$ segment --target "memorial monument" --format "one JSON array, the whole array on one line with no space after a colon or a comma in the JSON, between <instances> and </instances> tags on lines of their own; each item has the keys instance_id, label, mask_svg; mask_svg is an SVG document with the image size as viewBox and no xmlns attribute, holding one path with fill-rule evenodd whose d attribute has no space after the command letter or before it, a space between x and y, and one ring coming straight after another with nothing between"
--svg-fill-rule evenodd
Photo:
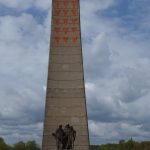
<instances>
[{"instance_id":1,"label":"memorial monument","mask_svg":"<svg viewBox=\"0 0 150 150\"><path fill-rule=\"evenodd\" d=\"M80 16L80 11L79 0L52 0L52 16L51 29L50 52L50 56L48 72L47 88L45 110L44 128L43 135L42 150L89 150L89 140L87 118L86 102L85 93L83 65L82 50L81 39Z\"/></svg>"}]
</instances>

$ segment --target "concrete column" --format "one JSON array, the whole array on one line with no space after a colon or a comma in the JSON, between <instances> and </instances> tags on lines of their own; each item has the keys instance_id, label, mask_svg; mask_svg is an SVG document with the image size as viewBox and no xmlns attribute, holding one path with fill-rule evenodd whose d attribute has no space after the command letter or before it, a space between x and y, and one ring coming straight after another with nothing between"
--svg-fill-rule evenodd
<instances>
[{"instance_id":1,"label":"concrete column","mask_svg":"<svg viewBox=\"0 0 150 150\"><path fill-rule=\"evenodd\" d=\"M76 131L76 139L74 145L74 150L89 150L89 138L88 133L87 114L86 105L85 90L84 81L83 64L82 51L81 40L80 21L80 17L79 0L52 0L52 18L51 31L50 52L50 56L48 72L47 89L46 101L45 110L44 131L43 136L42 150L56 150L56 140L52 135L56 130L61 123L63 127L67 124L72 125Z\"/></svg>"}]
</instances>

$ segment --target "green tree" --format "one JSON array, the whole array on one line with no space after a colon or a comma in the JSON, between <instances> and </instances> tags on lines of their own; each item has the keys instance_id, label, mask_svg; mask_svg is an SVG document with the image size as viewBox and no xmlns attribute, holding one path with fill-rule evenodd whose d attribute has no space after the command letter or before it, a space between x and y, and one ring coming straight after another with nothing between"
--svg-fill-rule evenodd
<instances>
[{"instance_id":1,"label":"green tree","mask_svg":"<svg viewBox=\"0 0 150 150\"><path fill-rule=\"evenodd\" d=\"M24 142L21 141L17 143L14 145L14 150L26 150L26 146Z\"/></svg>"},{"instance_id":2,"label":"green tree","mask_svg":"<svg viewBox=\"0 0 150 150\"><path fill-rule=\"evenodd\" d=\"M26 150L36 150L37 148L36 142L34 141L28 141L26 144Z\"/></svg>"},{"instance_id":3,"label":"green tree","mask_svg":"<svg viewBox=\"0 0 150 150\"><path fill-rule=\"evenodd\" d=\"M4 139L0 137L0 150L12 150L12 148L5 143Z\"/></svg>"},{"instance_id":4,"label":"green tree","mask_svg":"<svg viewBox=\"0 0 150 150\"><path fill-rule=\"evenodd\" d=\"M126 146L128 150L132 150L134 147L134 141L131 139L133 138L129 139L126 143Z\"/></svg>"},{"instance_id":5,"label":"green tree","mask_svg":"<svg viewBox=\"0 0 150 150\"><path fill-rule=\"evenodd\" d=\"M125 140L120 140L119 143L119 150L126 150L125 147Z\"/></svg>"}]
</instances>

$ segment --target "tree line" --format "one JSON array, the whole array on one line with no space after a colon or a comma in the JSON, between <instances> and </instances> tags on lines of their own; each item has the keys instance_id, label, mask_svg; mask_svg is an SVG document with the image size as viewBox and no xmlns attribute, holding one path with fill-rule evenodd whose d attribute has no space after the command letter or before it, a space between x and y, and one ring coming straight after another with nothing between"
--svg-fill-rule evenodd
<instances>
[{"instance_id":1,"label":"tree line","mask_svg":"<svg viewBox=\"0 0 150 150\"><path fill-rule=\"evenodd\" d=\"M128 141L122 140L120 140L118 144L107 144L101 145L99 146L100 145L95 146L97 145L90 146L90 150L150 150L150 141L138 142L133 141L132 137L131 139L127 140Z\"/></svg>"},{"instance_id":2,"label":"tree line","mask_svg":"<svg viewBox=\"0 0 150 150\"><path fill-rule=\"evenodd\" d=\"M120 140L118 144L112 144L96 145L92 145L90 146L90 150L150 150L150 141L138 142L133 141L132 138L126 141L124 140ZM5 143L4 139L0 137L0 150L41 150L40 148L34 140L33 141L29 141L25 142L21 141L18 142L13 145L9 145Z\"/></svg>"},{"instance_id":3,"label":"tree line","mask_svg":"<svg viewBox=\"0 0 150 150\"><path fill-rule=\"evenodd\" d=\"M0 150L40 150L39 146L38 146L34 140L32 141L28 141L26 142L20 141L13 145L9 145L5 143L4 139L0 137Z\"/></svg>"}]
</instances>

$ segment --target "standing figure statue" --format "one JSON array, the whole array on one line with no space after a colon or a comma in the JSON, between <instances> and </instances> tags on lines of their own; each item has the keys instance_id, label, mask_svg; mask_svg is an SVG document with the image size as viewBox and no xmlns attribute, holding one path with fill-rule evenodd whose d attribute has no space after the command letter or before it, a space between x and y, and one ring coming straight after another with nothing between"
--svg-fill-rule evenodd
<instances>
[{"instance_id":1,"label":"standing figure statue","mask_svg":"<svg viewBox=\"0 0 150 150\"><path fill-rule=\"evenodd\" d=\"M63 144L64 147L62 148L67 149L72 149L72 143L71 139L72 141L71 134L71 129L69 124L67 124L64 129L65 136L64 137L64 146Z\"/></svg>"},{"instance_id":2,"label":"standing figure statue","mask_svg":"<svg viewBox=\"0 0 150 150\"><path fill-rule=\"evenodd\" d=\"M59 125L59 127L56 131L56 132L52 134L55 138L56 140L57 150L62 150L63 146L63 144L64 132L62 126L63 125Z\"/></svg>"},{"instance_id":3,"label":"standing figure statue","mask_svg":"<svg viewBox=\"0 0 150 150\"><path fill-rule=\"evenodd\" d=\"M56 132L52 134L55 138L56 140L56 142L57 150L72 150L74 147L74 143L76 136L76 132L73 127L74 126L70 126L68 123L63 130L62 125L59 125L59 127L56 131Z\"/></svg>"},{"instance_id":4,"label":"standing figure statue","mask_svg":"<svg viewBox=\"0 0 150 150\"><path fill-rule=\"evenodd\" d=\"M74 147L74 143L76 136L76 132L73 127L72 125L70 128L71 132L70 135L72 146L73 149Z\"/></svg>"}]
</instances>

